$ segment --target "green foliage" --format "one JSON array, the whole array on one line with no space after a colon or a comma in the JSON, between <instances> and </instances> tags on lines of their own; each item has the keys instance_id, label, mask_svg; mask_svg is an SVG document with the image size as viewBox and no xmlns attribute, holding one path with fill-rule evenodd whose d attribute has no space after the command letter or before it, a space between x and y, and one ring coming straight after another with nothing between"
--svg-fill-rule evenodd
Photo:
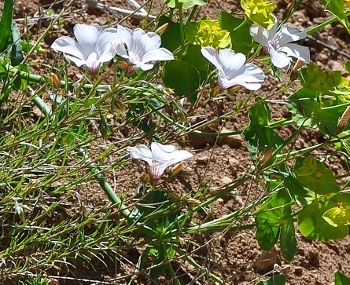
<instances>
[{"instance_id":1,"label":"green foliage","mask_svg":"<svg viewBox=\"0 0 350 285\"><path fill-rule=\"evenodd\" d=\"M14 22L11 27L12 42L11 59L11 64L12 66L16 66L20 64L23 60L24 58L23 56L21 43L20 38L20 34L17 26Z\"/></svg>"},{"instance_id":2,"label":"green foliage","mask_svg":"<svg viewBox=\"0 0 350 285\"><path fill-rule=\"evenodd\" d=\"M200 47L213 46L219 50L228 47L245 54L249 63L258 62L270 76L283 77L284 73L274 67L271 73L254 49L249 30L253 21L269 28L275 22L271 14L275 5L261 0L241 1L248 18L222 11L216 19L193 20L198 6L206 4L204 0L165 0L166 5L180 10L157 16L157 26L168 25L161 37L162 46L174 53L175 60L157 64L152 70L127 74L119 62L106 63L95 78L84 74L78 82L70 82L67 63L57 61L40 66L42 75L35 75L30 60L33 51L39 57L46 52L39 47L40 42L22 41L16 25L12 23L13 1L6 0L0 24L0 51L6 51L0 58L1 111L0 130L0 209L1 217L0 260L6 260L0 275L5 278L22 276L21 284L47 284L41 274L54 267L62 276L80 263L93 270L125 262L129 250L137 251L135 268L154 283L169 277L174 284L181 284L176 265L186 262L212 283L225 284L205 263L200 263L197 255L207 244L198 240L202 236L212 238L211 234L255 230L258 243L263 250L271 250L278 242L285 261L292 261L298 249L295 233L296 225L304 237L326 242L348 236L350 221L350 195L346 191L349 185L340 188L338 179L327 166L331 157L341 155L349 165L350 147L350 84L338 71L325 71L313 64L299 70L298 74L302 87L285 100L280 96L277 101L267 95L248 94L246 89L216 90L212 87L216 82L207 59L202 56ZM244 135L251 158L251 167L235 180L220 188L213 187L209 178L196 188L186 181L188 174L178 165L168 169L158 184L147 187L147 173L139 182L132 168L127 147L152 141L186 143L194 136L213 139L218 144L229 142L233 134ZM226 215L211 214L213 204L225 199L241 188L248 189L252 185L264 187L262 194ZM300 134L309 128L319 130L328 138L318 145L310 144L300 149L295 146ZM348 28L348 10L344 12L344 1L325 1L326 7ZM110 202L102 201L91 207L91 197L85 197L86 186L93 190L100 187ZM277 102L287 106L293 118L273 118L271 105ZM270 278L257 284L286 284L286 277L274 272ZM223 124L234 124L242 118L243 129L225 132L220 129ZM63 17L54 18L46 29L51 32L63 23ZM130 171L131 183L122 184L120 172ZM348 279L337 271L335 284L348 284ZM202 109L215 107L209 117ZM179 103L184 95L190 103ZM139 275L130 276L130 284ZM286 137L285 128L293 133ZM182 9L193 9L184 15ZM291 88L288 82L281 90ZM344 66L350 72L350 63ZM46 13L52 17L53 10Z\"/></svg>"},{"instance_id":3,"label":"green foliage","mask_svg":"<svg viewBox=\"0 0 350 285\"><path fill-rule=\"evenodd\" d=\"M309 189L319 195L322 195L339 192L340 189L335 179L331 170L327 168L324 164L317 160L313 156L309 156L302 161L302 166L299 159L295 169L295 173L299 181Z\"/></svg>"},{"instance_id":4,"label":"green foliage","mask_svg":"<svg viewBox=\"0 0 350 285\"><path fill-rule=\"evenodd\" d=\"M261 281L258 282L257 285L284 285L286 281L286 277L284 275L278 274L274 275L269 278L269 279Z\"/></svg>"},{"instance_id":5,"label":"green foliage","mask_svg":"<svg viewBox=\"0 0 350 285\"><path fill-rule=\"evenodd\" d=\"M326 8L326 10L330 12L337 17L340 22L342 23L349 33L350 33L350 23L347 17L348 17L348 14L345 12L344 7L345 3L344 0L322 0L322 1Z\"/></svg>"},{"instance_id":6,"label":"green foliage","mask_svg":"<svg viewBox=\"0 0 350 285\"><path fill-rule=\"evenodd\" d=\"M207 1L205 0L164 0L164 3L168 5L171 8L178 8L176 9L182 8L186 9L191 8L194 6L199 5L197 6L202 6L207 4Z\"/></svg>"},{"instance_id":7,"label":"green foliage","mask_svg":"<svg viewBox=\"0 0 350 285\"><path fill-rule=\"evenodd\" d=\"M328 223L323 217L326 212L337 205L336 202L332 200L325 197L316 200L309 205L305 206L299 213L298 222L299 229L302 235L310 239L316 239L325 242L332 240L339 239L347 236L349 231L349 227L345 225L339 225L338 227L334 227Z\"/></svg>"},{"instance_id":8,"label":"green foliage","mask_svg":"<svg viewBox=\"0 0 350 285\"><path fill-rule=\"evenodd\" d=\"M200 85L200 75L197 69L191 64L184 61L176 60L178 61L172 61L165 64L162 76L164 82L168 87L173 88L175 92L179 97L185 95L189 99L191 103L195 103L197 97L196 92ZM181 82L181 84L178 83Z\"/></svg>"},{"instance_id":9,"label":"green foliage","mask_svg":"<svg viewBox=\"0 0 350 285\"><path fill-rule=\"evenodd\" d=\"M246 36L249 32L250 26L251 28L251 23L240 18L238 18L226 12L222 11L219 15L218 20L221 28L226 30L230 32L231 44L233 50L238 53L239 52L244 54L249 55L252 47L252 38Z\"/></svg>"},{"instance_id":10,"label":"green foliage","mask_svg":"<svg viewBox=\"0 0 350 285\"><path fill-rule=\"evenodd\" d=\"M266 251L271 250L280 237L280 243L283 257L290 262L293 258L297 249L297 242L295 237L295 233L293 220L291 220L291 207L287 205L291 202L290 197L286 191L281 190L276 193L272 194L269 198L259 209L255 214L256 216L256 237L261 248Z\"/></svg>"},{"instance_id":11,"label":"green foliage","mask_svg":"<svg viewBox=\"0 0 350 285\"><path fill-rule=\"evenodd\" d=\"M349 278L340 272L338 271L336 272L335 273L335 285L349 285L350 283L350 278Z\"/></svg>"},{"instance_id":12,"label":"green foliage","mask_svg":"<svg viewBox=\"0 0 350 285\"><path fill-rule=\"evenodd\" d=\"M0 52L3 52L7 47L10 42L11 34L12 19L14 6L14 1L12 0L5 0L1 18L0 23Z\"/></svg>"},{"instance_id":13,"label":"green foliage","mask_svg":"<svg viewBox=\"0 0 350 285\"><path fill-rule=\"evenodd\" d=\"M259 154L265 153L271 149L277 149L283 144L283 140L273 129L269 127L270 119L271 114L267 104L258 96L255 101L258 102L249 109L249 115L250 123L243 133L248 144L248 149L251 155L253 160L257 160Z\"/></svg>"}]
</instances>

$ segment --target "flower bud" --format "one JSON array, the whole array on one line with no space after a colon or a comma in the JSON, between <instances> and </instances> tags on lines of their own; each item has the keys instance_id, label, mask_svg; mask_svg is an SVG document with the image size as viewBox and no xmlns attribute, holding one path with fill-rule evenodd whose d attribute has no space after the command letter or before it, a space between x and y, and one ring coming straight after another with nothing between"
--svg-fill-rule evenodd
<instances>
[{"instance_id":1,"label":"flower bud","mask_svg":"<svg viewBox=\"0 0 350 285\"><path fill-rule=\"evenodd\" d=\"M156 31L155 32L161 36L162 36L166 29L167 29L168 25L168 23L163 24L162 26L158 27Z\"/></svg>"},{"instance_id":2,"label":"flower bud","mask_svg":"<svg viewBox=\"0 0 350 285\"><path fill-rule=\"evenodd\" d=\"M61 85L60 81L58 77L55 73L51 73L50 76L51 74L51 80L55 88L59 89Z\"/></svg>"}]
</instances>

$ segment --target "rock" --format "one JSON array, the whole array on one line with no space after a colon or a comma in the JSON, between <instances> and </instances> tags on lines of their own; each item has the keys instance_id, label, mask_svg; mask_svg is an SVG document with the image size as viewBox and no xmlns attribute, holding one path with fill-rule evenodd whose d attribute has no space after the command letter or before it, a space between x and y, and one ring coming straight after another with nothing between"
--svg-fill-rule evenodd
<instances>
[{"instance_id":1,"label":"rock","mask_svg":"<svg viewBox=\"0 0 350 285\"><path fill-rule=\"evenodd\" d=\"M231 135L223 136L219 139L219 143L224 144L226 144L232 148L239 148L244 141L244 139L242 135L238 134L235 134ZM223 127L220 133L221 134L225 134L232 133L233 131Z\"/></svg>"},{"instance_id":2,"label":"rock","mask_svg":"<svg viewBox=\"0 0 350 285\"><path fill-rule=\"evenodd\" d=\"M230 177L224 176L226 177L221 178L221 183L225 185L233 182L233 181Z\"/></svg>"},{"instance_id":3,"label":"rock","mask_svg":"<svg viewBox=\"0 0 350 285\"><path fill-rule=\"evenodd\" d=\"M206 164L207 164L209 160L209 156L203 155L205 156L198 157L200 156L196 156L196 162L199 164L203 164L201 165Z\"/></svg>"},{"instance_id":4,"label":"rock","mask_svg":"<svg viewBox=\"0 0 350 285\"><path fill-rule=\"evenodd\" d=\"M254 266L257 270L263 271L267 271L273 269L273 265L277 262L276 261L278 255L278 251L275 249L272 250L267 252L264 252L260 258L255 261Z\"/></svg>"}]
</instances>

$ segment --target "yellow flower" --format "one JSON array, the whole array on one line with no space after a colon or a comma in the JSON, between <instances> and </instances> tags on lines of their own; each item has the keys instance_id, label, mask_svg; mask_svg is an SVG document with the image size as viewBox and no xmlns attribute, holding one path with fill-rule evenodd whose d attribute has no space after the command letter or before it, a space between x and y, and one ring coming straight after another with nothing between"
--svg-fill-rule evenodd
<instances>
[{"instance_id":1,"label":"yellow flower","mask_svg":"<svg viewBox=\"0 0 350 285\"><path fill-rule=\"evenodd\" d=\"M199 26L197 34L195 37L195 39L194 43L197 44L201 45L201 47L205 47L209 46L221 48L225 48L230 46L231 42L230 33L226 30L221 29L221 28L218 22L209 20L203 20L199 22Z\"/></svg>"},{"instance_id":2,"label":"yellow flower","mask_svg":"<svg viewBox=\"0 0 350 285\"><path fill-rule=\"evenodd\" d=\"M268 1L260 0L241 0L241 5L245 12L248 18L255 23L267 29L269 29L274 25L275 21L275 20L272 15L273 12L276 6L276 3L272 3Z\"/></svg>"}]
</instances>

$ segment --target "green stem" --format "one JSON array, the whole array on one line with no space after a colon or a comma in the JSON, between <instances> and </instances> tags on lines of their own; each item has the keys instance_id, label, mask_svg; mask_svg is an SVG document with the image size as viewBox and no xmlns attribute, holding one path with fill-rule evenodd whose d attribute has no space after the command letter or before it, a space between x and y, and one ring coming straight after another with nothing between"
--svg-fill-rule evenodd
<instances>
[{"instance_id":1,"label":"green stem","mask_svg":"<svg viewBox=\"0 0 350 285\"><path fill-rule=\"evenodd\" d=\"M300 155L308 153L318 149L319 148L327 146L338 142L341 140L344 140L350 137L350 133L349 135L344 136L340 139L338 137L331 139L328 140L322 143L308 147L303 149L290 152L282 154L276 155L276 158L282 160L288 157L289 156L300 156Z\"/></svg>"},{"instance_id":2,"label":"green stem","mask_svg":"<svg viewBox=\"0 0 350 285\"><path fill-rule=\"evenodd\" d=\"M211 279L216 283L214 284L220 284L225 285L229 283L227 283L219 277L212 273L206 268L197 263L190 255L186 254L183 253L178 247L174 247L175 251L182 257L185 257L186 261L193 266L198 269L202 272L208 274Z\"/></svg>"},{"instance_id":3,"label":"green stem","mask_svg":"<svg viewBox=\"0 0 350 285\"><path fill-rule=\"evenodd\" d=\"M307 34L311 34L323 28L327 25L339 20L340 19L336 16L335 16L330 19L320 24L315 27L313 27L307 30ZM350 16L350 12L349 10L346 14L345 12L346 17Z\"/></svg>"},{"instance_id":4,"label":"green stem","mask_svg":"<svg viewBox=\"0 0 350 285\"><path fill-rule=\"evenodd\" d=\"M186 21L186 24L191 21L194 15L198 8L198 5L194 5Z\"/></svg>"},{"instance_id":5,"label":"green stem","mask_svg":"<svg viewBox=\"0 0 350 285\"><path fill-rule=\"evenodd\" d=\"M101 187L105 192L111 202L118 206L124 216L128 221L132 223L133 222L140 216L140 213L135 209L135 213L130 212L127 207L126 207L110 185L106 180L106 179L101 173L97 166L93 163L91 161L84 151L81 149L79 149L78 154L82 157L89 163L89 167L96 179L99 183Z\"/></svg>"},{"instance_id":6,"label":"green stem","mask_svg":"<svg viewBox=\"0 0 350 285\"><path fill-rule=\"evenodd\" d=\"M179 6L179 18L180 26L179 24L180 30L180 36L181 46L183 46L185 41L184 38L184 30L183 19L183 15L182 2Z\"/></svg>"},{"instance_id":7,"label":"green stem","mask_svg":"<svg viewBox=\"0 0 350 285\"><path fill-rule=\"evenodd\" d=\"M134 212L130 212L127 207L126 207L102 174L96 165L92 163L90 159L82 149L79 149L78 154L85 159L85 161L89 162L89 167L92 172L102 188L112 203L118 206L124 216L129 222L134 223L137 218L138 220L140 214L135 207ZM39 109L47 116L51 116L51 110L40 97L36 96L31 99Z\"/></svg>"}]
</instances>

